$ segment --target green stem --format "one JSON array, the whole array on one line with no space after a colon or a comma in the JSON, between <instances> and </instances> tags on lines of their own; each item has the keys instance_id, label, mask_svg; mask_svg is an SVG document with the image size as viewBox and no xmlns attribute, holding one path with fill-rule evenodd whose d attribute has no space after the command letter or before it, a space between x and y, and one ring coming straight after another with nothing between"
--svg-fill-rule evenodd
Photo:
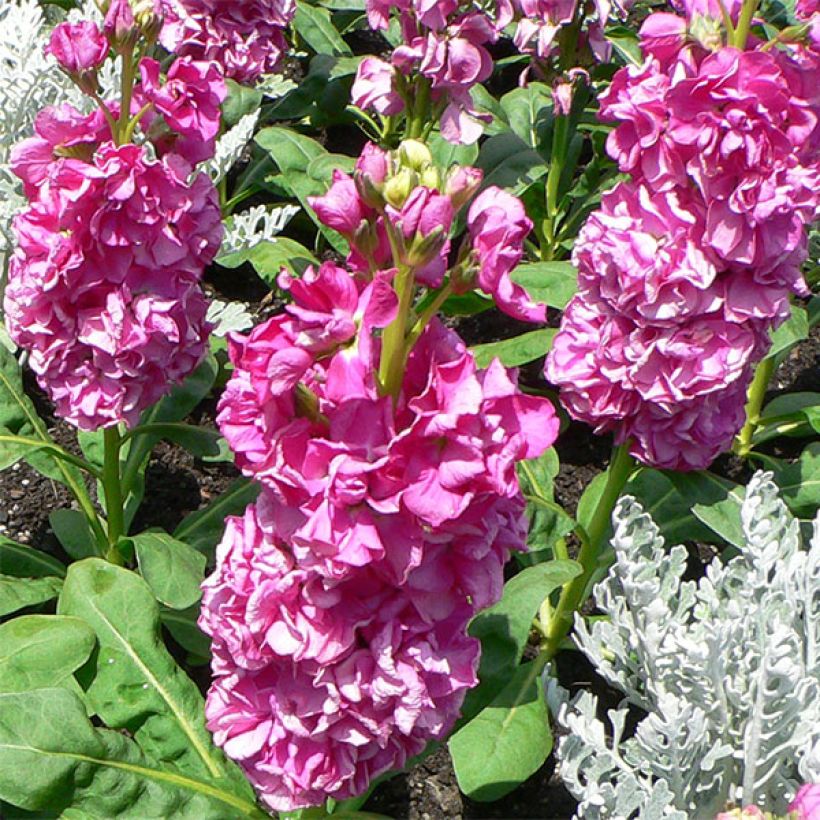
<instances>
[{"instance_id":1,"label":"green stem","mask_svg":"<svg viewBox=\"0 0 820 820\"><path fill-rule=\"evenodd\" d=\"M554 121L552 150L550 160L550 164L546 184L546 217L543 221L542 228L544 243L541 247L541 255L542 261L549 261L554 258L556 247L556 225L559 212L558 202L560 182L565 163L569 140L569 116L557 115Z\"/></svg>"},{"instance_id":2,"label":"green stem","mask_svg":"<svg viewBox=\"0 0 820 820\"><path fill-rule=\"evenodd\" d=\"M425 78L420 77L417 81L412 115L408 118L407 127L407 138L413 139L417 139L421 138L426 124L430 119L430 104L431 86L430 81Z\"/></svg>"},{"instance_id":3,"label":"green stem","mask_svg":"<svg viewBox=\"0 0 820 820\"><path fill-rule=\"evenodd\" d=\"M134 117L130 119L127 129L126 129L123 141L125 143L131 142L133 137L134 131L141 120L149 110L153 107L153 103L146 103Z\"/></svg>"},{"instance_id":4,"label":"green stem","mask_svg":"<svg viewBox=\"0 0 820 820\"><path fill-rule=\"evenodd\" d=\"M746 408L746 421L738 437L736 448L737 454L742 457L747 457L752 448L752 441L758 425L763 404L768 386L775 369L775 360L773 356L763 360L758 366L753 380L748 392L748 398Z\"/></svg>"},{"instance_id":5,"label":"green stem","mask_svg":"<svg viewBox=\"0 0 820 820\"><path fill-rule=\"evenodd\" d=\"M759 0L744 0L739 19L732 38L732 45L741 50L745 49L747 40L751 29L751 25L759 4Z\"/></svg>"},{"instance_id":6,"label":"green stem","mask_svg":"<svg viewBox=\"0 0 820 820\"><path fill-rule=\"evenodd\" d=\"M112 139L116 142L118 133L118 124L109 108L96 92L92 96L102 113L111 131Z\"/></svg>"},{"instance_id":7,"label":"green stem","mask_svg":"<svg viewBox=\"0 0 820 820\"><path fill-rule=\"evenodd\" d=\"M104 458L103 487L105 496L108 520L107 534L108 538L108 550L106 558L113 563L122 565L123 561L118 549L118 541L125 533L122 488L120 470L120 452L122 444L122 440L116 427L104 429Z\"/></svg>"},{"instance_id":8,"label":"green stem","mask_svg":"<svg viewBox=\"0 0 820 820\"><path fill-rule=\"evenodd\" d=\"M122 50L122 56L123 66L122 70L121 95L121 107L119 119L119 129L117 144L122 145L128 142L128 134L131 121L131 114L130 110L135 78L135 70L134 51L133 47Z\"/></svg>"},{"instance_id":9,"label":"green stem","mask_svg":"<svg viewBox=\"0 0 820 820\"><path fill-rule=\"evenodd\" d=\"M406 355L408 355L428 324L437 313L445 302L453 292L451 282L448 282L445 286L436 291L433 299L425 308L409 332L406 339Z\"/></svg>"},{"instance_id":10,"label":"green stem","mask_svg":"<svg viewBox=\"0 0 820 820\"><path fill-rule=\"evenodd\" d=\"M406 337L408 317L414 289L414 278L413 269L400 264L394 285L399 301L397 316L385 330L382 337L382 347L379 371L379 379L382 395L389 395L396 398L400 390L403 377L406 358Z\"/></svg>"},{"instance_id":11,"label":"green stem","mask_svg":"<svg viewBox=\"0 0 820 820\"><path fill-rule=\"evenodd\" d=\"M619 496L634 466L634 460L629 453L629 444L625 443L614 449L612 459L608 470L607 481L593 518L582 537L582 547L576 559L582 566L584 572L563 588L559 601L551 619L544 651L548 659L554 657L572 626L575 613L584 601L588 586L597 568L603 540L609 526L612 512Z\"/></svg>"}]
</instances>

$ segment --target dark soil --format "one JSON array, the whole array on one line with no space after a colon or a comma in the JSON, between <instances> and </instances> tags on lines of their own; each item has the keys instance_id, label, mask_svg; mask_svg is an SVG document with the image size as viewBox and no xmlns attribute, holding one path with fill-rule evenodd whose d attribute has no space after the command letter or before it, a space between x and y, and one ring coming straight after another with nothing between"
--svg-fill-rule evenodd
<instances>
[{"instance_id":1,"label":"dark soil","mask_svg":"<svg viewBox=\"0 0 820 820\"><path fill-rule=\"evenodd\" d=\"M447 750L443 747L414 767L379 786L365 808L393 817L426 820L481 818L570 818L577 805L558 778L553 757L529 780L502 800L489 804L473 802L460 794ZM204 505L229 485L237 473L231 465L202 463L174 445L159 444L147 471L146 501L137 518L133 532L155 525L172 531L186 514ZM41 476L23 462L0 474L0 535L37 547L68 561L50 529L48 517L53 510L71 505L67 489ZM557 445L562 467L555 483L556 499L572 513L588 482L606 466L611 443L605 438L593 436L584 425L570 424L560 437ZM811 337L799 346L778 370L773 381L773 391L820 391L820 329L813 330ZM567 689L590 688L601 698L602 708L612 708L620 696L607 688L580 653L564 652L557 661L559 679ZM471 343L509 337L523 328L490 313L457 322L459 330ZM48 406L33 385L28 387L57 442L77 452L72 430L49 414ZM726 455L715 464L716 470L737 480L746 478L749 468ZM522 382L528 387L541 390L546 387L537 364L523 371ZM199 424L213 424L213 405L205 405L188 421ZM693 547L693 562L712 558ZM200 685L208 685L204 669L194 671ZM245 278L232 271L236 284Z\"/></svg>"}]
</instances>

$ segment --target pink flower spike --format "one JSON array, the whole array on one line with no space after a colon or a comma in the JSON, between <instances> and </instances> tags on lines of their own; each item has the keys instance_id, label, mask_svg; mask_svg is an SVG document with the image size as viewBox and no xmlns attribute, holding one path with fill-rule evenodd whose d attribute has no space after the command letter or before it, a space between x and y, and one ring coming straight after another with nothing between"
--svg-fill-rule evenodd
<instances>
[{"instance_id":1,"label":"pink flower spike","mask_svg":"<svg viewBox=\"0 0 820 820\"><path fill-rule=\"evenodd\" d=\"M394 87L394 68L388 63L376 57L366 57L360 64L351 91L351 101L355 106L364 110L373 110L384 116L400 114L404 109L404 102Z\"/></svg>"}]
</instances>

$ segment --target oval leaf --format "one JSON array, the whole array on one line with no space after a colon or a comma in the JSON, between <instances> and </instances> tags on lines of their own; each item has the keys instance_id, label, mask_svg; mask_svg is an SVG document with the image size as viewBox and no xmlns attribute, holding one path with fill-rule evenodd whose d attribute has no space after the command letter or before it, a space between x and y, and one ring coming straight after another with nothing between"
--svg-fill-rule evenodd
<instances>
[{"instance_id":1,"label":"oval leaf","mask_svg":"<svg viewBox=\"0 0 820 820\"><path fill-rule=\"evenodd\" d=\"M62 585L62 579L55 577L29 578L22 578L0 575L0 617L4 617L25 608L45 603L54 599L59 595Z\"/></svg>"},{"instance_id":2,"label":"oval leaf","mask_svg":"<svg viewBox=\"0 0 820 820\"><path fill-rule=\"evenodd\" d=\"M528 363L546 355L549 351L557 330L548 328L529 332L516 337L497 342L478 345L471 348L477 364L479 368L485 368L497 357L502 364L508 367L514 367Z\"/></svg>"},{"instance_id":3,"label":"oval leaf","mask_svg":"<svg viewBox=\"0 0 820 820\"><path fill-rule=\"evenodd\" d=\"M194 605L201 597L200 586L204 577L206 558L191 546L164 533L152 533L148 532L128 539L134 546L139 566L140 572L159 602L173 609L185 609Z\"/></svg>"}]
</instances>

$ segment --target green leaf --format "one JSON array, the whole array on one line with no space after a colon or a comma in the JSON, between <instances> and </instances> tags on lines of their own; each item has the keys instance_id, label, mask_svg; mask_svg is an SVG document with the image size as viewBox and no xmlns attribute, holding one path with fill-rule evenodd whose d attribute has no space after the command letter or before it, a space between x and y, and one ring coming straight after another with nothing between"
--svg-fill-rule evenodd
<instances>
[{"instance_id":1,"label":"green leaf","mask_svg":"<svg viewBox=\"0 0 820 820\"><path fill-rule=\"evenodd\" d=\"M178 444L199 459L210 456L218 456L221 451L220 443L222 437L218 430L181 423L154 423L142 435L151 435Z\"/></svg>"},{"instance_id":2,"label":"green leaf","mask_svg":"<svg viewBox=\"0 0 820 820\"><path fill-rule=\"evenodd\" d=\"M128 539L134 546L141 574L160 603L173 609L182 610L192 606L201 599L201 586L204 576L206 561L205 556L187 544L165 533L155 532L147 532Z\"/></svg>"},{"instance_id":3,"label":"green leaf","mask_svg":"<svg viewBox=\"0 0 820 820\"><path fill-rule=\"evenodd\" d=\"M524 569L506 583L501 599L498 603L474 617L468 629L469 634L481 640L482 648L479 676L482 682L480 689L486 689L487 682L495 683L493 696L500 687L499 681L506 683L510 675L520 662L532 628L532 622L542 604L553 591L563 586L581 573L582 567L574 561L558 560L543 563Z\"/></svg>"},{"instance_id":4,"label":"green leaf","mask_svg":"<svg viewBox=\"0 0 820 820\"><path fill-rule=\"evenodd\" d=\"M437 132L431 135L427 143L433 157L434 163L445 172L454 165L465 166L475 165L478 155L478 145L474 143L469 145L459 145L446 140Z\"/></svg>"},{"instance_id":5,"label":"green leaf","mask_svg":"<svg viewBox=\"0 0 820 820\"><path fill-rule=\"evenodd\" d=\"M95 729L87 718L82 700L64 689L41 689L33 692L0 695L0 799L24 809L54 816L81 818L174 818L180 820L225 820L229 818L265 818L250 796L237 795L225 788L223 783L193 778L172 768L165 767L144 755L133 740L117 732Z\"/></svg>"},{"instance_id":6,"label":"green leaf","mask_svg":"<svg viewBox=\"0 0 820 820\"><path fill-rule=\"evenodd\" d=\"M293 23L295 30L316 53L343 56L350 56L352 52L337 31L332 22L330 14L326 9L313 6L301 0L296 1L296 11Z\"/></svg>"},{"instance_id":7,"label":"green leaf","mask_svg":"<svg viewBox=\"0 0 820 820\"><path fill-rule=\"evenodd\" d=\"M0 574L13 577L24 578L39 578L51 576L64 577L66 573L66 567L56 559L40 551L0 536Z\"/></svg>"},{"instance_id":8,"label":"green leaf","mask_svg":"<svg viewBox=\"0 0 820 820\"><path fill-rule=\"evenodd\" d=\"M511 276L512 280L525 288L532 300L556 308L563 310L575 294L577 290L577 272L571 262L562 262L544 262L524 264L515 269Z\"/></svg>"},{"instance_id":9,"label":"green leaf","mask_svg":"<svg viewBox=\"0 0 820 820\"><path fill-rule=\"evenodd\" d=\"M601 498L604 492L608 478L608 470L600 473L595 476L586 487L578 502L576 513L576 518L579 525L585 530L590 526L597 510Z\"/></svg>"},{"instance_id":10,"label":"green leaf","mask_svg":"<svg viewBox=\"0 0 820 820\"><path fill-rule=\"evenodd\" d=\"M809 336L809 329L808 314L804 307L792 305L790 318L771 333L772 344L767 357L771 357L782 353Z\"/></svg>"},{"instance_id":11,"label":"green leaf","mask_svg":"<svg viewBox=\"0 0 820 820\"><path fill-rule=\"evenodd\" d=\"M516 669L509 683L486 708L451 737L448 744L460 789L472 799L482 801L496 800L507 794L538 770L551 752L553 743L538 666L531 662Z\"/></svg>"},{"instance_id":12,"label":"green leaf","mask_svg":"<svg viewBox=\"0 0 820 820\"><path fill-rule=\"evenodd\" d=\"M248 786L242 777L213 745L204 723L204 702L196 686L176 664L160 640L158 606L148 585L137 574L97 559L87 559L70 567L58 605L59 614L79 616L95 630L100 648L94 659L94 677L87 691L87 699L96 714L111 728L128 730L146 754L162 762L171 762L181 773L212 781L227 782L228 772L235 772L229 783Z\"/></svg>"},{"instance_id":13,"label":"green leaf","mask_svg":"<svg viewBox=\"0 0 820 820\"><path fill-rule=\"evenodd\" d=\"M534 182L547 174L547 167L542 157L517 135L507 132L489 138L481 147L476 165L484 171L482 189L494 185L504 188L517 195Z\"/></svg>"},{"instance_id":14,"label":"green leaf","mask_svg":"<svg viewBox=\"0 0 820 820\"><path fill-rule=\"evenodd\" d=\"M42 604L54 599L59 595L62 584L62 579L56 577L22 578L4 575L0 575L0 618L4 617L25 608Z\"/></svg>"},{"instance_id":15,"label":"green leaf","mask_svg":"<svg viewBox=\"0 0 820 820\"><path fill-rule=\"evenodd\" d=\"M795 463L786 465L779 469L775 469L775 480L781 491L781 497L795 515L805 518L813 518L820 507L820 442L813 442L803 450L799 459Z\"/></svg>"},{"instance_id":16,"label":"green leaf","mask_svg":"<svg viewBox=\"0 0 820 820\"><path fill-rule=\"evenodd\" d=\"M96 637L93 631L84 621L74 618L57 616L31 615L16 618L0 625L0 693L21 692L60 685L78 669L87 662L96 643Z\"/></svg>"},{"instance_id":17,"label":"green leaf","mask_svg":"<svg viewBox=\"0 0 820 820\"><path fill-rule=\"evenodd\" d=\"M446 316L470 316L482 313L494 307L496 303L491 299L481 295L475 291L468 292L470 293L453 295L447 298L441 308L441 312Z\"/></svg>"},{"instance_id":18,"label":"green leaf","mask_svg":"<svg viewBox=\"0 0 820 820\"><path fill-rule=\"evenodd\" d=\"M543 151L552 128L552 94L549 86L539 82L530 82L526 86L517 88L502 96L499 103L505 112L511 131L528 146L536 151Z\"/></svg>"},{"instance_id":19,"label":"green leaf","mask_svg":"<svg viewBox=\"0 0 820 820\"><path fill-rule=\"evenodd\" d=\"M641 50L639 38L634 30L625 26L609 26L605 32L605 37L625 61L625 62L640 66L643 62L643 56Z\"/></svg>"},{"instance_id":20,"label":"green leaf","mask_svg":"<svg viewBox=\"0 0 820 820\"><path fill-rule=\"evenodd\" d=\"M49 516L49 522L55 535L68 555L77 560L94 556L101 556L100 548L97 542L85 516L80 511L69 509L59 509L52 512Z\"/></svg>"},{"instance_id":21,"label":"green leaf","mask_svg":"<svg viewBox=\"0 0 820 820\"><path fill-rule=\"evenodd\" d=\"M211 640L198 627L197 622L201 608L197 605L184 610L179 610L162 607L160 613L161 621L177 643L198 659L205 663L210 660L211 652Z\"/></svg>"},{"instance_id":22,"label":"green leaf","mask_svg":"<svg viewBox=\"0 0 820 820\"><path fill-rule=\"evenodd\" d=\"M279 126L274 126L261 130L254 139L258 145L269 153L296 196L319 229L335 249L342 254L348 254L348 243L337 233L322 224L308 203L308 197L326 194L328 186L324 181L311 177L308 173L308 169L313 161L327 153L325 149L316 141L293 130Z\"/></svg>"},{"instance_id":23,"label":"green leaf","mask_svg":"<svg viewBox=\"0 0 820 820\"><path fill-rule=\"evenodd\" d=\"M182 521L173 533L174 538L192 546L199 551L207 555L211 554L224 533L226 516L241 514L249 504L255 501L259 493L259 485L244 479L238 479L222 494L205 507L190 514Z\"/></svg>"},{"instance_id":24,"label":"green leaf","mask_svg":"<svg viewBox=\"0 0 820 820\"><path fill-rule=\"evenodd\" d=\"M732 494L738 497L739 490L738 486L707 471L680 473L642 468L627 484L623 493L635 496L654 520L668 543L681 543L685 541L700 541L720 545L724 539L723 535L712 528L705 519L714 524L720 523L722 513L726 513L730 507L716 507L729 499ZM697 516L692 512L697 505L700 512ZM711 516L706 510L716 506Z\"/></svg>"},{"instance_id":25,"label":"green leaf","mask_svg":"<svg viewBox=\"0 0 820 820\"><path fill-rule=\"evenodd\" d=\"M513 367L528 363L546 355L549 351L557 331L553 329L547 328L524 333L519 336L501 341L477 345L471 348L477 364L479 368L485 368L497 357L505 367Z\"/></svg>"},{"instance_id":26,"label":"green leaf","mask_svg":"<svg viewBox=\"0 0 820 820\"><path fill-rule=\"evenodd\" d=\"M820 393L806 392L800 392L778 396L767 404L762 411L759 425L755 431L753 440L756 445L781 435L800 437L810 435L820 430Z\"/></svg>"},{"instance_id":27,"label":"green leaf","mask_svg":"<svg viewBox=\"0 0 820 820\"><path fill-rule=\"evenodd\" d=\"M219 257L217 263L228 268L236 268L249 261L261 279L273 290L278 289L277 278L284 267L293 275L301 276L309 266L320 264L315 256L301 244L287 237L276 237L271 240L260 242L249 248Z\"/></svg>"},{"instance_id":28,"label":"green leaf","mask_svg":"<svg viewBox=\"0 0 820 820\"><path fill-rule=\"evenodd\" d=\"M228 95L222 105L222 114L223 126L227 129L236 125L243 117L256 111L261 105L263 98L262 92L250 87L242 85L229 78L225 81L228 89Z\"/></svg>"}]
</instances>

